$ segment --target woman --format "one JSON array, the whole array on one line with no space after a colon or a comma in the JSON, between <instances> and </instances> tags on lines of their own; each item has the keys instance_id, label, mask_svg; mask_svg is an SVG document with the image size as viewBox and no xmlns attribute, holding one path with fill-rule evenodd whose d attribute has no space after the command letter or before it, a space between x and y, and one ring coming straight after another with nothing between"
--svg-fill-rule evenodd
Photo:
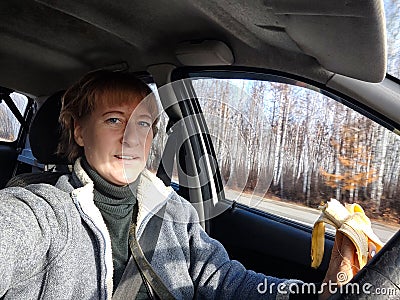
<instances>
[{"instance_id":1,"label":"woman","mask_svg":"<svg viewBox=\"0 0 400 300\"><path fill-rule=\"evenodd\" d=\"M230 260L222 245L208 236L199 225L197 214L189 202L181 198L145 168L151 145L156 129L158 107L149 87L129 73L102 71L96 71L85 76L65 93L60 119L64 131L57 151L75 162L72 174L60 177L55 187L45 184L31 185L25 188L9 188L0 192L0 275L0 297L7 299L110 299L113 294L115 299L126 298L146 299L152 290L147 281L143 265L131 258L131 249L136 253L133 241L137 240L151 266L150 271L154 270L168 291L160 297L173 297L181 299L202 298L232 299L241 298L283 299L290 296L277 288L300 282L274 278L247 270L238 262ZM336 273L344 270L352 277L355 248L346 238L338 234L326 279L336 281ZM259 285L265 283L267 293L260 293Z\"/></svg>"}]
</instances>

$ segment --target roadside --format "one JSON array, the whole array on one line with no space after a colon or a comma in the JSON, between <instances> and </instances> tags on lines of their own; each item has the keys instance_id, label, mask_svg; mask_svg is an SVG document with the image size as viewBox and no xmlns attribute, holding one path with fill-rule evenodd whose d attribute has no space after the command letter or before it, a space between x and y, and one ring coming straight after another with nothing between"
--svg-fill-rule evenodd
<instances>
[{"instance_id":1,"label":"roadside","mask_svg":"<svg viewBox=\"0 0 400 300\"><path fill-rule=\"evenodd\" d=\"M234 200L239 203L282 217L299 222L312 227L314 223L318 218L320 214L320 210L288 202L264 198L245 193L241 193L237 191L231 190L225 188L225 192L226 198L233 201ZM383 242L387 242L400 228L400 226L385 223L381 221L371 220L372 226L375 233ZM334 228L328 226L328 231L334 233Z\"/></svg>"}]
</instances>

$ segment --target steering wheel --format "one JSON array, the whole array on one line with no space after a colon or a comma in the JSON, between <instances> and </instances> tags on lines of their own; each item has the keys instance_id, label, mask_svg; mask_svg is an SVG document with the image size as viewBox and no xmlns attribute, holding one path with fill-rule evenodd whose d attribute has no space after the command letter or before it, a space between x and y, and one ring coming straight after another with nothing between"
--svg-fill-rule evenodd
<instances>
[{"instance_id":1,"label":"steering wheel","mask_svg":"<svg viewBox=\"0 0 400 300\"><path fill-rule=\"evenodd\" d=\"M344 299L370 300L385 299L400 299L400 229L374 257L369 261L367 265L358 272L349 283L341 287L337 287L338 292L329 298L329 300Z\"/></svg>"}]
</instances>

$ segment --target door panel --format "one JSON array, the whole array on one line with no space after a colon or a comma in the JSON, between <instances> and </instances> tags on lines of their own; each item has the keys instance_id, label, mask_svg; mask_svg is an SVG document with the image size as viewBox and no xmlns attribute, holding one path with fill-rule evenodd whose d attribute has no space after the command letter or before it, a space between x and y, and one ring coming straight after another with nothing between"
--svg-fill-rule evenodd
<instances>
[{"instance_id":1,"label":"door panel","mask_svg":"<svg viewBox=\"0 0 400 300\"><path fill-rule=\"evenodd\" d=\"M238 204L211 220L211 236L221 242L227 250L232 260L233 258L244 264L246 268L272 276L283 278L289 278L298 279L308 282L319 282L323 280L328 264L333 243L333 236L327 236L325 243L325 252L323 262L318 270L311 269L310 250L311 237L310 229L298 224L291 223L259 211L249 209L239 204Z\"/></svg>"}]
</instances>

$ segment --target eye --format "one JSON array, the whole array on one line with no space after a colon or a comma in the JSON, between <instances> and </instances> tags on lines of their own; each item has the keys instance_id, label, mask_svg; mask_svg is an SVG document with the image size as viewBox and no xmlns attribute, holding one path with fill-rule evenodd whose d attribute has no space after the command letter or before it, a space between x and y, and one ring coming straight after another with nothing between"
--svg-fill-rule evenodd
<instances>
[{"instance_id":1,"label":"eye","mask_svg":"<svg viewBox=\"0 0 400 300\"><path fill-rule=\"evenodd\" d=\"M151 124L149 122L143 121L139 121L138 124L139 126L144 127L151 127Z\"/></svg>"},{"instance_id":2,"label":"eye","mask_svg":"<svg viewBox=\"0 0 400 300\"><path fill-rule=\"evenodd\" d=\"M113 118L108 118L106 121L106 123L111 124L118 124L122 123L120 119L115 117L111 117Z\"/></svg>"}]
</instances>

